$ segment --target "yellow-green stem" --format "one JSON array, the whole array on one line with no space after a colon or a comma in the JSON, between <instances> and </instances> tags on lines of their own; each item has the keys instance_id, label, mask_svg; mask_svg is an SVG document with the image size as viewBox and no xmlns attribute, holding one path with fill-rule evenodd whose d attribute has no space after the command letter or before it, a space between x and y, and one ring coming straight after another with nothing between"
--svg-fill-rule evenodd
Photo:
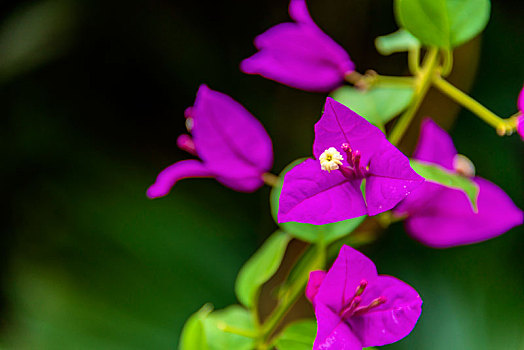
<instances>
[{"instance_id":1,"label":"yellow-green stem","mask_svg":"<svg viewBox=\"0 0 524 350\"><path fill-rule=\"evenodd\" d=\"M408 76L390 76L378 75L376 79L375 85L382 86L392 86L407 85L411 86L414 85L415 81L414 77Z\"/></svg>"},{"instance_id":2,"label":"yellow-green stem","mask_svg":"<svg viewBox=\"0 0 524 350\"><path fill-rule=\"evenodd\" d=\"M431 85L431 82L437 68L438 48L430 48L425 57L423 66L419 73L416 77L417 81L417 88L409 106L403 114L399 118L389 137L390 142L395 145L398 144L407 130Z\"/></svg>"},{"instance_id":3,"label":"yellow-green stem","mask_svg":"<svg viewBox=\"0 0 524 350\"><path fill-rule=\"evenodd\" d=\"M365 74L361 74L355 71L345 77L346 81L352 84L357 88L363 90L367 90L375 86L391 86L408 85L412 86L416 80L410 76L391 76L379 75L376 71L372 70L367 70Z\"/></svg>"},{"instance_id":4,"label":"yellow-green stem","mask_svg":"<svg viewBox=\"0 0 524 350\"><path fill-rule=\"evenodd\" d=\"M514 131L515 126L509 120L505 120L499 117L474 99L457 88L439 76L437 76L432 80L435 87L455 101L475 114L487 123L495 128L499 134L503 135Z\"/></svg>"},{"instance_id":5,"label":"yellow-green stem","mask_svg":"<svg viewBox=\"0 0 524 350\"><path fill-rule=\"evenodd\" d=\"M265 343L260 345L257 349L264 349L269 343L270 337L279 325L287 313L296 302L302 294L309 278L309 272L314 269L323 268L325 264L326 256L326 246L322 243L317 243L317 253L314 257L311 262L310 268L305 270L304 274L297 278L286 294L282 298L277 306L264 323L262 330Z\"/></svg>"},{"instance_id":6,"label":"yellow-green stem","mask_svg":"<svg viewBox=\"0 0 524 350\"><path fill-rule=\"evenodd\" d=\"M269 173L264 173L262 176L262 178L265 184L271 187L274 187L276 184L278 180L278 176L268 172Z\"/></svg>"},{"instance_id":7,"label":"yellow-green stem","mask_svg":"<svg viewBox=\"0 0 524 350\"><path fill-rule=\"evenodd\" d=\"M413 48L409 49L408 54L408 67L410 71L413 75L416 75L420 73L420 65L419 67L420 61L420 49L418 46L417 48Z\"/></svg>"},{"instance_id":8,"label":"yellow-green stem","mask_svg":"<svg viewBox=\"0 0 524 350\"><path fill-rule=\"evenodd\" d=\"M453 51L449 49L443 49L442 51L442 55L443 59L442 64L441 75L445 77L449 75L451 73L453 65Z\"/></svg>"}]
</instances>

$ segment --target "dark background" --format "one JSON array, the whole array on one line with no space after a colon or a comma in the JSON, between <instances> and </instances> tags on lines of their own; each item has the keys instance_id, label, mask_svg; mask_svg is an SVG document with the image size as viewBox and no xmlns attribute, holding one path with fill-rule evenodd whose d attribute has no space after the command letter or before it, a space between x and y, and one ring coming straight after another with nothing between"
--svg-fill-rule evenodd
<instances>
[{"instance_id":1,"label":"dark background","mask_svg":"<svg viewBox=\"0 0 524 350\"><path fill-rule=\"evenodd\" d=\"M310 155L314 123L318 118L325 96L292 89L239 71L239 62L255 52L252 39L271 25L288 20L286 1L128 1L76 0L4 1L0 2L0 140L3 191L0 304L1 347L8 349L174 349L184 320L208 300L219 309L235 302L233 287L237 270L275 228L269 213L268 187L251 194L236 193L211 180L186 180L178 184L168 197L152 201L145 198L145 190L162 168L187 156L174 145L177 135L184 131L183 109L192 104L197 88L202 82L237 99L262 121L274 141L276 173L295 158ZM521 226L495 239L477 245L441 250L430 249L408 238L399 223L375 244L363 249L376 262L379 272L395 275L417 288L425 303L422 317L413 334L388 349L524 349L524 231ZM524 5L516 1L494 1L491 20L483 36L458 49L453 81L501 116L516 113L516 100L524 79ZM524 144L517 136L499 138L491 128L463 109L452 126L458 109L437 92L431 93L420 115L430 115L449 128L459 151L474 160L479 174L504 188L519 207L524 208L523 164ZM373 38L396 30L391 0L309 0L310 11L319 25L347 49L361 72L371 67L384 74L405 74L405 55L382 57L374 50ZM416 141L416 127L402 146L407 153Z\"/></svg>"}]
</instances>

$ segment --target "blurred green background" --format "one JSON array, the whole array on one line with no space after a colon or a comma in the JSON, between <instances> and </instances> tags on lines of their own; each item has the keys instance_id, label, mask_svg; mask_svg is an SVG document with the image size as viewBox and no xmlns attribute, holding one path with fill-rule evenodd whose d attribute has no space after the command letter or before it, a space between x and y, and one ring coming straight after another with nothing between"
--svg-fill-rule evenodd
<instances>
[{"instance_id":1,"label":"blurred green background","mask_svg":"<svg viewBox=\"0 0 524 350\"><path fill-rule=\"evenodd\" d=\"M296 90L238 71L240 60L254 53L253 38L272 25L288 20L287 1L215 1L203 2L156 0L143 1L71 0L0 1L0 95L3 202L0 303L1 349L174 349L184 320L208 300L219 309L235 302L233 287L237 270L275 227L269 214L268 187L251 194L235 193L212 180L186 180L178 184L168 197L152 201L145 198L145 190L162 168L187 156L174 145L177 135L184 131L183 109L192 104L199 83L234 96L262 121L272 138L275 150L275 173L295 158L310 155L314 123L318 118L325 96ZM385 349L524 349L524 227L519 227L495 239L476 245L436 251L411 240L397 224L375 244L363 249L376 263L380 272L395 275L416 287L425 302L422 317L414 332L406 339ZM494 1L491 20L483 37L458 49L456 73L450 78L495 112L507 117L516 112L516 100L524 79L524 4L514 1ZM475 161L478 173L504 188L519 207L524 208L524 143L516 136L501 138L469 112L462 110L451 127L457 108L433 91L422 110L449 127L458 149ZM374 49L373 38L396 30L391 0L309 0L310 11L320 26L346 48L361 71L371 68L386 74L405 74L405 56L401 54L381 58ZM404 145L407 152L417 139L415 128Z\"/></svg>"}]
</instances>

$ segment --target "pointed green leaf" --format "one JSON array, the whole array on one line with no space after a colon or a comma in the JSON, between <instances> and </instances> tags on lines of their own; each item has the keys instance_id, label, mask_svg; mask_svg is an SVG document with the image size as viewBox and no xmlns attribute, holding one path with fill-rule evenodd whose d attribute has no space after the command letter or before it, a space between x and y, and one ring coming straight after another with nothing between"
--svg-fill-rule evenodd
<instances>
[{"instance_id":1,"label":"pointed green leaf","mask_svg":"<svg viewBox=\"0 0 524 350\"><path fill-rule=\"evenodd\" d=\"M275 347L279 350L311 350L313 346L314 340L316 335L317 325L316 321L313 319L309 319L305 320L300 320L290 324L279 334L274 343Z\"/></svg>"},{"instance_id":2,"label":"pointed green leaf","mask_svg":"<svg viewBox=\"0 0 524 350\"><path fill-rule=\"evenodd\" d=\"M434 182L447 187L463 191L469 199L475 211L477 211L477 202L479 190L478 186L475 182L468 178L450 171L433 163L427 163L410 159L410 164L414 171L423 177L428 181Z\"/></svg>"},{"instance_id":3,"label":"pointed green leaf","mask_svg":"<svg viewBox=\"0 0 524 350\"><path fill-rule=\"evenodd\" d=\"M366 91L362 91L350 86L344 86L332 92L331 96L337 101L343 104L357 113L373 124L381 128L390 120L404 110L409 104L412 98L414 91L412 87L403 85L394 87L375 87Z\"/></svg>"},{"instance_id":4,"label":"pointed green leaf","mask_svg":"<svg viewBox=\"0 0 524 350\"><path fill-rule=\"evenodd\" d=\"M375 44L377 51L383 55L389 55L393 53L409 51L411 49L416 48L420 46L420 41L405 29L399 29L397 31L387 35L377 37L375 40Z\"/></svg>"},{"instance_id":5,"label":"pointed green leaf","mask_svg":"<svg viewBox=\"0 0 524 350\"><path fill-rule=\"evenodd\" d=\"M490 13L490 0L396 0L395 9L397 21L401 27L405 28L425 45L449 49L460 45L468 41L481 32L485 27L489 19Z\"/></svg>"},{"instance_id":6,"label":"pointed green leaf","mask_svg":"<svg viewBox=\"0 0 524 350\"><path fill-rule=\"evenodd\" d=\"M365 216L323 225L315 225L303 223L289 222L279 224L280 228L299 240L313 243L323 241L326 245L350 233L360 225L365 218ZM295 166L305 160L305 158L301 158L291 163L282 171L276 184L271 191L270 198L271 213L276 223L280 196L283 183L284 175Z\"/></svg>"},{"instance_id":7,"label":"pointed green leaf","mask_svg":"<svg viewBox=\"0 0 524 350\"><path fill-rule=\"evenodd\" d=\"M180 336L179 350L208 350L207 342L204 330L204 320L209 314L212 310L211 304L206 304L186 321Z\"/></svg>"},{"instance_id":8,"label":"pointed green leaf","mask_svg":"<svg viewBox=\"0 0 524 350\"><path fill-rule=\"evenodd\" d=\"M262 246L246 263L241 269L238 275L235 286L235 290L238 300L247 307L252 308L257 301L258 294L261 286L274 275L280 265L288 244L291 238L288 234L282 231L277 231L266 240Z\"/></svg>"}]
</instances>

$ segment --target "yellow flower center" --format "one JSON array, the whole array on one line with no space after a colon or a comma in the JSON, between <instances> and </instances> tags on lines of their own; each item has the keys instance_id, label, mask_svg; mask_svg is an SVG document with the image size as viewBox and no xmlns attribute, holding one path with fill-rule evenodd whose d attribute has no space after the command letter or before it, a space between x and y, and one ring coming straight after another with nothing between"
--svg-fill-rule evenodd
<instances>
[{"instance_id":1,"label":"yellow flower center","mask_svg":"<svg viewBox=\"0 0 524 350\"><path fill-rule=\"evenodd\" d=\"M339 169L339 166L343 164L342 163L343 158L341 154L333 147L331 147L327 149L320 155L319 159L321 167L322 170L330 172L330 171Z\"/></svg>"}]
</instances>

